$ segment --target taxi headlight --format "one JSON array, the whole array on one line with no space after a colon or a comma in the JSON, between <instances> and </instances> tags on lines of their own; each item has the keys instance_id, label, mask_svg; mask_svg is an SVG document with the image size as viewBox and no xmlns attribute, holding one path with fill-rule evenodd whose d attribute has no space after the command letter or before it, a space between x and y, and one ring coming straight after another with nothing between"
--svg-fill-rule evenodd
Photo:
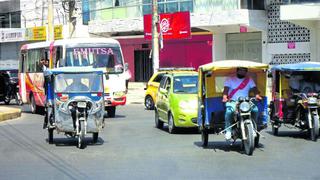
<instances>
[{"instance_id":1,"label":"taxi headlight","mask_svg":"<svg viewBox=\"0 0 320 180\"><path fill-rule=\"evenodd\" d=\"M242 102L239 107L241 112L248 112L249 111L251 107L250 103L246 102Z\"/></svg>"},{"instance_id":2,"label":"taxi headlight","mask_svg":"<svg viewBox=\"0 0 320 180\"><path fill-rule=\"evenodd\" d=\"M197 107L197 103L193 101L181 101L179 104L179 108L182 109L195 109Z\"/></svg>"},{"instance_id":3,"label":"taxi headlight","mask_svg":"<svg viewBox=\"0 0 320 180\"><path fill-rule=\"evenodd\" d=\"M317 98L313 97L309 97L308 100L308 104L317 104Z\"/></svg>"}]
</instances>

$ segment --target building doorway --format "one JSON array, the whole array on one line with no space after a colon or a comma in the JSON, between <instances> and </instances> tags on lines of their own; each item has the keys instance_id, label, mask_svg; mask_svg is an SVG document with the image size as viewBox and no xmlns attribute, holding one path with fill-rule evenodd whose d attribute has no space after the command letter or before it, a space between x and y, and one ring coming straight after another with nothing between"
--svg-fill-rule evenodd
<instances>
[{"instance_id":1,"label":"building doorway","mask_svg":"<svg viewBox=\"0 0 320 180\"><path fill-rule=\"evenodd\" d=\"M135 50L134 53L134 63L135 73L134 71L135 81L138 82L147 82L152 75L153 73L152 59L149 59L150 50Z\"/></svg>"},{"instance_id":2,"label":"building doorway","mask_svg":"<svg viewBox=\"0 0 320 180\"><path fill-rule=\"evenodd\" d=\"M226 34L226 59L230 59L251 60L257 62L262 62L262 37L261 32L256 32L252 33L244 33Z\"/></svg>"}]
</instances>

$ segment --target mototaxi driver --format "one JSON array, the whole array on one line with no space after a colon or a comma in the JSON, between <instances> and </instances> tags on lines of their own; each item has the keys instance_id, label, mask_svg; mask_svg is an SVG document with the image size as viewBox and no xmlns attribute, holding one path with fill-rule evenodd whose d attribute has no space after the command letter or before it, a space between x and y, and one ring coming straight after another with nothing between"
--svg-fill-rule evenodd
<instances>
[{"instance_id":1,"label":"mototaxi driver","mask_svg":"<svg viewBox=\"0 0 320 180\"><path fill-rule=\"evenodd\" d=\"M232 117L233 118L236 107L236 102L234 101L237 101L239 97L248 97L251 89L254 93L255 97L258 101L262 99L257 88L255 83L252 79L252 78L247 76L248 68L244 67L238 67L236 71L236 76L231 76L227 78L224 84L224 88L222 102L224 102L226 107L225 116L225 139L230 141L231 137L231 128L227 128L231 126ZM253 105L251 113L253 117L253 118L257 123L258 115L258 109L256 105ZM263 125L266 126L266 124Z\"/></svg>"}]
</instances>

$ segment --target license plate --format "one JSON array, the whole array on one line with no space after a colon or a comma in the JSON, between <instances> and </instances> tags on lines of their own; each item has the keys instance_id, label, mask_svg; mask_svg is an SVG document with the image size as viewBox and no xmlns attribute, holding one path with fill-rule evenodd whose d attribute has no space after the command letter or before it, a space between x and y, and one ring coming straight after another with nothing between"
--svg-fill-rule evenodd
<instances>
[{"instance_id":1,"label":"license plate","mask_svg":"<svg viewBox=\"0 0 320 180\"><path fill-rule=\"evenodd\" d=\"M77 105L79 108L86 108L87 105L86 102L78 102Z\"/></svg>"}]
</instances>

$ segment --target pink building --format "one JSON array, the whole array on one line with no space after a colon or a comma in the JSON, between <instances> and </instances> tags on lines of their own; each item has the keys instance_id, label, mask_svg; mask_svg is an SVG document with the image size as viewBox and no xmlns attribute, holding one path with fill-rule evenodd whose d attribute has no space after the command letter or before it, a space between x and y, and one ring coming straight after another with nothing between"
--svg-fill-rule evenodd
<instances>
[{"instance_id":1,"label":"pink building","mask_svg":"<svg viewBox=\"0 0 320 180\"><path fill-rule=\"evenodd\" d=\"M164 48L160 52L160 67L193 67L197 69L200 65L212 62L212 44L213 46L212 34L198 34L194 33L190 39L174 40L164 40ZM135 81L139 82L146 81L150 78L153 73L152 65L152 61L150 53L152 47L151 45L151 41L146 40L143 38L129 38L127 39L118 39L121 45L122 51L123 49L124 59L129 65L129 69L132 74L131 81Z\"/></svg>"}]
</instances>

